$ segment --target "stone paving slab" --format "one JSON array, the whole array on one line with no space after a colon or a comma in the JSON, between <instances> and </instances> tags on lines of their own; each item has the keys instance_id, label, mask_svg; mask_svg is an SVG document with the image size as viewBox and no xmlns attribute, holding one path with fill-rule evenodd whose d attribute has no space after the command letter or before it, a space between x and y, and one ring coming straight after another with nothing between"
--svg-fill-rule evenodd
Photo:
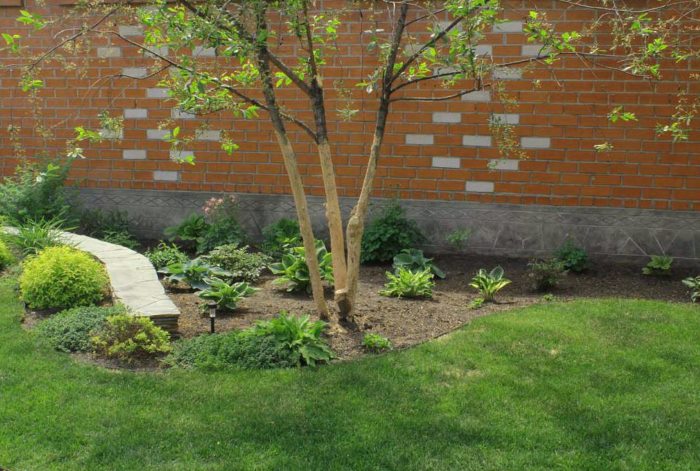
<instances>
[{"instance_id":1,"label":"stone paving slab","mask_svg":"<svg viewBox=\"0 0 700 471\"><path fill-rule=\"evenodd\" d=\"M158 325L162 324L170 329L177 326L177 320L180 314L179 310L168 296L158 278L157 272L147 258L138 252L118 245L77 234L62 232L61 237L63 241L93 255L104 264L110 279L110 283L114 299L123 304L131 311L136 314L151 318ZM0 228L8 232L16 232L15 228Z\"/></svg>"}]
</instances>

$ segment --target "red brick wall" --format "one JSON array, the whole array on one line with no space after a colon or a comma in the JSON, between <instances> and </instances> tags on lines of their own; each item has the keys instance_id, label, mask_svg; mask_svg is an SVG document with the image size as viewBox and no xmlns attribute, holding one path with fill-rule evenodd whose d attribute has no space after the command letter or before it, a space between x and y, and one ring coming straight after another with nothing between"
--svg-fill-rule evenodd
<instances>
[{"instance_id":1,"label":"red brick wall","mask_svg":"<svg viewBox=\"0 0 700 471\"><path fill-rule=\"evenodd\" d=\"M678 88L686 89L691 96L699 94L700 84L691 74L700 72L697 61L666 72L662 83L652 83L572 58L561 61L552 68L541 65L523 73L523 79L505 80L507 92L519 101L517 110L506 110L495 100L480 96L440 103L400 102L393 106L380 166L376 195L418 199L463 200L484 202L700 210L700 135L695 130L687 142L677 143L655 134L655 127L673 113ZM87 187L266 193L288 193L288 184L277 146L264 119L239 121L224 113L203 119L175 119L186 133L205 123L213 130L226 130L241 149L229 157L215 141L199 140L188 148L198 157L196 166L180 165L170 160L169 145L155 136L159 123L172 117L167 100L158 97L157 80L107 79L127 68L147 68L155 62L119 40L95 39L90 50L80 53L89 59L83 75L55 64L44 72L46 89L39 92L40 122L50 128L54 137L42 138L31 103L16 86L17 72L1 71L0 147L3 151L0 172L10 174L17 163L7 128L11 123L20 126L19 137L28 154L61 152L76 125L98 126L94 116L104 110L126 115L123 141L89 145L85 159L76 163L72 176ZM351 122L342 122L331 112L331 133L341 195L357 195L373 129L375 102L358 89L353 94L360 112ZM560 31L581 29L593 19L593 13L581 9L557 7L556 1L516 3L505 9L508 22L484 41L496 63L520 58L529 51L518 26L532 6L546 9ZM340 31L339 50L325 72L330 111L336 109L333 81L343 78L348 84L368 74L372 60L360 44L361 32L371 27L366 15L362 22L357 14L350 15ZM529 157L525 160L500 160L488 130L489 115L506 113L518 116L517 132ZM300 131L290 127L310 194L322 194L320 171L312 142ZM306 99L291 90L279 92L286 105L304 118L310 118ZM605 117L612 107L621 105L637 114L638 123L610 124ZM0 7L0 30L21 30L15 21L19 8ZM38 51L52 44L51 29L32 34L27 43ZM420 96L447 94L437 84L417 90ZM609 152L595 152L593 146L608 140L615 148ZM284 53L294 53L294 45L283 46ZM53 6L51 12L65 12L64 7ZM18 59L3 57L5 64Z\"/></svg>"}]
</instances>

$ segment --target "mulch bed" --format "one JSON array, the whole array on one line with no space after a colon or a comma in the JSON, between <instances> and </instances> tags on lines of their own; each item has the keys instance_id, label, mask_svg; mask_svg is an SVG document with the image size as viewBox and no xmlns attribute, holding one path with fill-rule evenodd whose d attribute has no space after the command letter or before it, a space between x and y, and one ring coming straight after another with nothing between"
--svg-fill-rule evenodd
<instances>
[{"instance_id":1,"label":"mulch bed","mask_svg":"<svg viewBox=\"0 0 700 471\"><path fill-rule=\"evenodd\" d=\"M361 345L363 334L371 331L388 337L396 348L405 348L448 333L467 323L474 318L543 301L543 293L533 292L527 274L527 260L507 258L475 256L445 256L436 258L435 263L447 273L446 280L438 280L432 301L389 298L378 294L385 282L385 272L389 266L363 266L357 308L359 328L329 337L329 343L341 359L353 358L363 353ZM688 302L688 294L680 279L693 274L687 269L674 269L670 277L642 276L640 266L595 264L595 268L581 275L569 274L552 293L559 300L586 298L623 297ZM265 276L257 286L260 291L242 301L235 313L217 313L216 326L218 332L249 327L258 320L271 318L284 309L294 314L310 313L315 319L314 306L310 296L287 293L271 283L273 276ZM209 331L209 318L203 315L200 306L204 302L193 293L176 289L165 283L168 293L181 311L179 322L180 335L190 337ZM475 272L482 267L489 269L500 264L513 283L497 294L497 303L489 303L476 310L469 307L479 294L467 285ZM332 299L332 292L327 292L328 299Z\"/></svg>"}]
</instances>

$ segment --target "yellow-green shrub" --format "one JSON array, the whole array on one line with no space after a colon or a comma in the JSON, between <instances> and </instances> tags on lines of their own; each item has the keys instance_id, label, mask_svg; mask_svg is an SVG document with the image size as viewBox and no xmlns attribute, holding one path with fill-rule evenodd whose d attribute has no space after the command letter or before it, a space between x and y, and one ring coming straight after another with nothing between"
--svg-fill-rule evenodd
<instances>
[{"instance_id":1,"label":"yellow-green shrub","mask_svg":"<svg viewBox=\"0 0 700 471\"><path fill-rule=\"evenodd\" d=\"M144 360L154 356L169 353L171 350L169 333L157 326L149 319L145 317L137 317L127 314L108 316L103 327L92 337L91 341L96 353L103 356L129 362L136 360Z\"/></svg>"},{"instance_id":2,"label":"yellow-green shrub","mask_svg":"<svg viewBox=\"0 0 700 471\"><path fill-rule=\"evenodd\" d=\"M104 267L98 262L86 253L71 247L60 246L46 248L36 256L25 260L22 273L19 280L22 299L32 308L38 309L69 308L96 304L104 299L108 291L108 278Z\"/></svg>"},{"instance_id":3,"label":"yellow-green shrub","mask_svg":"<svg viewBox=\"0 0 700 471\"><path fill-rule=\"evenodd\" d=\"M6 268L14 262L14 256L4 242L0 240L0 272Z\"/></svg>"}]
</instances>

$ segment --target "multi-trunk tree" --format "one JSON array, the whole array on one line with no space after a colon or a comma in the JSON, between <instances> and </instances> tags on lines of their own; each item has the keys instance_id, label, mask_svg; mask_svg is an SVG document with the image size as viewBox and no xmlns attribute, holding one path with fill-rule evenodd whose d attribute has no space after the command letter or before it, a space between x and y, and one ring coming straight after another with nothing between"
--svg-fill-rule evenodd
<instances>
[{"instance_id":1,"label":"multi-trunk tree","mask_svg":"<svg viewBox=\"0 0 700 471\"><path fill-rule=\"evenodd\" d=\"M665 66L696 60L699 0L680 1L664 0L641 6L644 2L574 1L558 0L565 7L595 11L597 19L582 31L560 31L537 8L529 12L523 29L530 42L541 46L537 55L503 63L477 52L488 32L503 19L503 7L495 0L481 0L333 2L337 8L329 9L327 2L308 0L248 0L154 1L142 6L96 0L75 6L65 18L44 18L31 11L22 11L18 21L39 29L67 22L74 26L56 34L56 45L38 54L25 52L21 35L3 34L7 49L21 60L11 66L23 69L22 87L29 94L42 88L41 69L51 62L69 63L80 46L96 36L116 38L147 53L155 61L148 77L158 75L179 109L199 116L224 111L239 119L269 119L288 175L309 264L314 301L321 317L334 321L353 321L358 288L361 242L387 124L394 104L401 101L447 101L490 88L506 105L512 105L506 89L496 80L498 69L522 67L548 67L565 57L574 57L593 67L613 68L644 79L662 79ZM356 112L350 98L357 86L374 99L374 131L359 196L347 220L341 214L331 143L329 113L351 121ZM300 128L316 146L324 188L335 283L335 309L328 308L314 250L314 237L304 184L289 129ZM368 29L362 32L363 63L373 65L369 74L339 83L325 80L324 72L344 35L338 35L347 17L359 13L367 19ZM698 103L681 96L676 115L659 130L684 140ZM502 154L520 155L511 124L492 120L489 124ZM278 91L291 88L308 101L309 119L285 107ZM174 127L167 138L176 153L191 164L196 158L184 150L191 137ZM142 42L120 34L115 24L132 19L145 28ZM80 155L79 141L102 139L105 135L79 127L69 153ZM216 48L220 57L215 61L178 53L199 47ZM620 107L610 109L610 120L634 121L634 114ZM348 99L344 105L329 111L326 89ZM118 132L119 119L104 114L103 127ZM220 145L231 153L237 144L225 133ZM441 85L428 94L421 92L433 81ZM610 146L603 141L596 150L603 151Z\"/></svg>"}]
</instances>

